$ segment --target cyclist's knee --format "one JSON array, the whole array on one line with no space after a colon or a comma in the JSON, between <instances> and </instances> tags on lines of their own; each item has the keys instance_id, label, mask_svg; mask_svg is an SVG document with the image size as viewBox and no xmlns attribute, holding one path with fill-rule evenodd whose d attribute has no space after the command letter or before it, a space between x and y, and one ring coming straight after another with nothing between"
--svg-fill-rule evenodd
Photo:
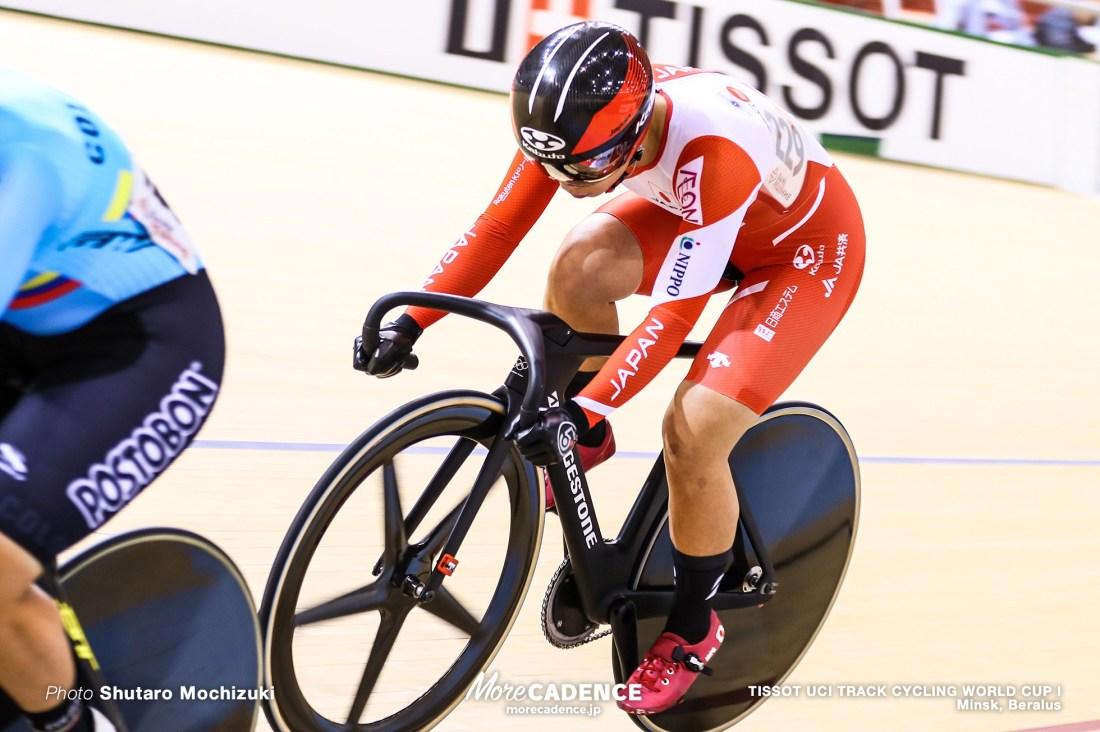
<instances>
[{"instance_id":1,"label":"cyclist's knee","mask_svg":"<svg viewBox=\"0 0 1100 732\"><path fill-rule=\"evenodd\" d=\"M574 301L614 301L628 296L636 290L642 278L643 262L641 251L631 232L617 219L607 214L597 213L586 218L569 232L558 251L551 266L548 278L548 289L552 296L567 297Z\"/></svg>"},{"instance_id":2,"label":"cyclist's knee","mask_svg":"<svg viewBox=\"0 0 1100 732\"><path fill-rule=\"evenodd\" d=\"M713 390L692 382L685 382L680 385L664 416L662 431L666 463L670 469L704 474L712 471L715 463L725 461L736 443L757 417L748 407Z\"/></svg>"}]
</instances>

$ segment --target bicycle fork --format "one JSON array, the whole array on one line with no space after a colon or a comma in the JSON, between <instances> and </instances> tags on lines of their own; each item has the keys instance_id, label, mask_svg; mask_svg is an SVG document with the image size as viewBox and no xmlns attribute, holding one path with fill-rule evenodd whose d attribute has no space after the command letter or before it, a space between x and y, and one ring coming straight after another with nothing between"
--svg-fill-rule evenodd
<instances>
[{"instance_id":1,"label":"bicycle fork","mask_svg":"<svg viewBox=\"0 0 1100 732\"><path fill-rule=\"evenodd\" d=\"M502 418L494 441L455 522L441 552L439 561L433 567L427 582L421 587L417 587L413 594L422 602L430 602L445 578L453 573L458 564L457 553L485 499L490 489L500 475L508 451L512 449L512 442L505 437L509 431L509 421Z\"/></svg>"}]
</instances>

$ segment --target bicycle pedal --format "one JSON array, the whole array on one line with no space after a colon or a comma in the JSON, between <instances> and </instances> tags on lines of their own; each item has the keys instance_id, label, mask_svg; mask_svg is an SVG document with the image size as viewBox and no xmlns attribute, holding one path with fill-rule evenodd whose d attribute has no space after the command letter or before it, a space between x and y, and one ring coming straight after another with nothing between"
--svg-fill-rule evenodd
<instances>
[{"instance_id":1,"label":"bicycle pedal","mask_svg":"<svg viewBox=\"0 0 1100 732\"><path fill-rule=\"evenodd\" d=\"M759 566L753 566L746 574L742 584L742 592L747 593L754 592L757 588L758 584L763 575L763 569Z\"/></svg>"}]
</instances>

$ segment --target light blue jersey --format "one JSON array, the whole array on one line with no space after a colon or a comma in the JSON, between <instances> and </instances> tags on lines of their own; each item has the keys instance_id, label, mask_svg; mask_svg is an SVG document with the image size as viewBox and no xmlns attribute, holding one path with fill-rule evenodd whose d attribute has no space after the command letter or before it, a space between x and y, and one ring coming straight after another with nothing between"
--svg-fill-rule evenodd
<instances>
[{"instance_id":1,"label":"light blue jersey","mask_svg":"<svg viewBox=\"0 0 1100 732\"><path fill-rule=\"evenodd\" d=\"M185 231L114 132L99 117L72 98L18 72L0 69L0 320L28 333L50 335L76 330L108 308L169 281L202 268L202 264Z\"/></svg>"}]
</instances>

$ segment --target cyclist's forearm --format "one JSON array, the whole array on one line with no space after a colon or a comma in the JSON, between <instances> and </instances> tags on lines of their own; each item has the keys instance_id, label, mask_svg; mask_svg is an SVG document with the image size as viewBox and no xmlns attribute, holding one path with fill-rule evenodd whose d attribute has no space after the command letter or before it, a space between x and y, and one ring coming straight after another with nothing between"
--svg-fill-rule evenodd
<instances>
[{"instance_id":1,"label":"cyclist's forearm","mask_svg":"<svg viewBox=\"0 0 1100 732\"><path fill-rule=\"evenodd\" d=\"M659 305L653 308L646 319L623 341L594 378L574 399L584 410L590 426L595 424L625 403L642 389L672 360L701 314L709 296L701 295L696 297Z\"/></svg>"},{"instance_id":2,"label":"cyclist's forearm","mask_svg":"<svg viewBox=\"0 0 1100 732\"><path fill-rule=\"evenodd\" d=\"M491 202L472 227L461 235L443 256L422 285L423 290L470 297L479 293L503 266L526 234L542 214L557 188L555 183L521 155L517 153ZM444 313L429 309L413 307L406 311L423 328L443 317Z\"/></svg>"},{"instance_id":3,"label":"cyclist's forearm","mask_svg":"<svg viewBox=\"0 0 1100 732\"><path fill-rule=\"evenodd\" d=\"M472 297L480 292L504 265L515 249L519 240L507 227L483 214L471 229L464 233L445 254L421 286L424 291ZM420 307L411 307L405 312L424 328L444 316L443 312Z\"/></svg>"}]
</instances>

